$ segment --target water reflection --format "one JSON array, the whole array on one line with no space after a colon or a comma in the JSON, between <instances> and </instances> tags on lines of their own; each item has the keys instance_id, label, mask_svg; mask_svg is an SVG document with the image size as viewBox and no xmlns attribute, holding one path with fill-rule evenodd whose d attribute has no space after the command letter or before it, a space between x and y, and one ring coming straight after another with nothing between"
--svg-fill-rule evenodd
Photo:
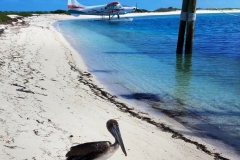
<instances>
[{"instance_id":1,"label":"water reflection","mask_svg":"<svg viewBox=\"0 0 240 160\"><path fill-rule=\"evenodd\" d=\"M192 69L192 54L177 54L176 57L176 70L175 77L176 83L174 93L175 97L179 97L181 100L185 100L189 98L188 97L190 90L190 82L192 74L191 67Z\"/></svg>"}]
</instances>

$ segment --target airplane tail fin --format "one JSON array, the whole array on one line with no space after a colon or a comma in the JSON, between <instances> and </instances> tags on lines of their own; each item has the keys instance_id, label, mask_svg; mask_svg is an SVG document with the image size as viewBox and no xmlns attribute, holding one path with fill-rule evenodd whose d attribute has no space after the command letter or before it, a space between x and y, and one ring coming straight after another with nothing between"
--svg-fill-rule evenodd
<instances>
[{"instance_id":1,"label":"airplane tail fin","mask_svg":"<svg viewBox=\"0 0 240 160\"><path fill-rule=\"evenodd\" d=\"M85 6L81 4L76 0L68 0L68 9L83 9Z\"/></svg>"},{"instance_id":2,"label":"airplane tail fin","mask_svg":"<svg viewBox=\"0 0 240 160\"><path fill-rule=\"evenodd\" d=\"M78 17L79 16L81 12L79 10L86 8L85 7L85 6L81 4L76 0L68 0L68 10L71 15Z\"/></svg>"}]
</instances>

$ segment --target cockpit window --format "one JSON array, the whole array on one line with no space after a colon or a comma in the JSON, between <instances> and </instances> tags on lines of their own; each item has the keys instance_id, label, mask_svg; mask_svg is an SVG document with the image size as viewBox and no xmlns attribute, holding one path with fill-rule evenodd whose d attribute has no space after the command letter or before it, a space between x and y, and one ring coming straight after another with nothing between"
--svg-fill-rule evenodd
<instances>
[{"instance_id":1,"label":"cockpit window","mask_svg":"<svg viewBox=\"0 0 240 160\"><path fill-rule=\"evenodd\" d=\"M119 4L112 3L114 4L108 4L106 7L106 9L119 9L123 7Z\"/></svg>"}]
</instances>

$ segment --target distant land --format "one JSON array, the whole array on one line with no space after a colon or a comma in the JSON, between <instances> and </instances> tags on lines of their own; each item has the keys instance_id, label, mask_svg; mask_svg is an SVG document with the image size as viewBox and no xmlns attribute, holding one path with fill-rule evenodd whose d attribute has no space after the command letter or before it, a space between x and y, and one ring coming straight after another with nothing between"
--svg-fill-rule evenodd
<instances>
[{"instance_id":1,"label":"distant land","mask_svg":"<svg viewBox=\"0 0 240 160\"><path fill-rule=\"evenodd\" d=\"M6 21L11 20L11 18L6 15L18 15L23 17L27 17L32 16L35 14L65 14L70 15L68 11L66 10L57 10L55 11L38 11L28 12L24 12L8 11L0 11L0 23Z\"/></svg>"},{"instance_id":2,"label":"distant land","mask_svg":"<svg viewBox=\"0 0 240 160\"><path fill-rule=\"evenodd\" d=\"M136 12L167 12L180 10L182 9L178 8L169 7L167 8L159 8L153 11L149 11L145 9L137 9ZM195 10L229 10L240 9L240 8L217 8L219 9L211 8L198 8Z\"/></svg>"},{"instance_id":3,"label":"distant land","mask_svg":"<svg viewBox=\"0 0 240 160\"><path fill-rule=\"evenodd\" d=\"M70 15L68 11L66 10L56 10L54 11L40 11L24 12L8 11L0 11L0 23L4 22L5 21L11 20L11 18L6 15L18 15L24 17L31 16L35 14L65 14ZM156 12L167 12L180 10L182 9L178 8L169 7L167 8L159 8L153 11L151 11L144 9L137 9L136 12L139 13ZM240 8L218 8L218 10L229 10L240 9ZM197 10L215 10L217 9L211 8L197 8Z\"/></svg>"}]
</instances>

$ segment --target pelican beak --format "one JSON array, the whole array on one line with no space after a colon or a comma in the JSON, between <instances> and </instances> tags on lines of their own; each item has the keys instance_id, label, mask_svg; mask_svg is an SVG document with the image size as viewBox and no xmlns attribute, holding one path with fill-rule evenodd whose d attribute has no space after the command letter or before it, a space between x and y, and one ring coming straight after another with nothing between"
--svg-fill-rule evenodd
<instances>
[{"instance_id":1,"label":"pelican beak","mask_svg":"<svg viewBox=\"0 0 240 160\"><path fill-rule=\"evenodd\" d=\"M117 140L120 145L120 146L122 150L126 157L127 155L123 142L120 131L118 125L115 125L114 127L113 125L112 132L114 135L114 136Z\"/></svg>"}]
</instances>

